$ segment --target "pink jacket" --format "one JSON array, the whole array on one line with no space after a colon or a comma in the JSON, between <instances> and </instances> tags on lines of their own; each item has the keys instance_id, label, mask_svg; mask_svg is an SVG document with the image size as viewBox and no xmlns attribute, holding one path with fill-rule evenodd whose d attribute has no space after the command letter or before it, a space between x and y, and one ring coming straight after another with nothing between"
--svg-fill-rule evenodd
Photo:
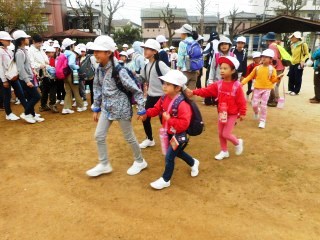
<instances>
[{"instance_id":1,"label":"pink jacket","mask_svg":"<svg viewBox=\"0 0 320 240\"><path fill-rule=\"evenodd\" d=\"M269 49L273 50L275 55L273 59L277 62L275 66L274 66L277 71L283 71L285 68L282 63L281 60L281 56L276 43L273 43L269 45Z\"/></svg>"}]
</instances>

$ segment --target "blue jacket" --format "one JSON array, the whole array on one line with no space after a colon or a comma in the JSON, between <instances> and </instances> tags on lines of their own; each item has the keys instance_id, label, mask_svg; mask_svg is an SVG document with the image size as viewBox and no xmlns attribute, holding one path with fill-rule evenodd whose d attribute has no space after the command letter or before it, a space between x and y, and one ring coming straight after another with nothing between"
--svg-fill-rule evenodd
<instances>
[{"instance_id":1,"label":"blue jacket","mask_svg":"<svg viewBox=\"0 0 320 240\"><path fill-rule=\"evenodd\" d=\"M65 50L64 53L65 55L68 59L68 64L72 71L73 70L78 70L79 68L79 67L76 63L76 54L73 52L69 50Z\"/></svg>"},{"instance_id":2,"label":"blue jacket","mask_svg":"<svg viewBox=\"0 0 320 240\"><path fill-rule=\"evenodd\" d=\"M314 61L314 70L319 70L318 66L320 65L320 47L312 54L312 58Z\"/></svg>"}]
</instances>

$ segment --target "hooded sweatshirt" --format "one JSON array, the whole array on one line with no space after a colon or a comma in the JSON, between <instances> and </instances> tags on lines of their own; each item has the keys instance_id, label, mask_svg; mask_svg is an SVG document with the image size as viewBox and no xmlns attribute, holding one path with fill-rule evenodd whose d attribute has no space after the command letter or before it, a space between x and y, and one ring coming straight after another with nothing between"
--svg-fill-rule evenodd
<instances>
[{"instance_id":1,"label":"hooded sweatshirt","mask_svg":"<svg viewBox=\"0 0 320 240\"><path fill-rule=\"evenodd\" d=\"M145 65L145 59L143 55L143 48L141 48L142 42L138 41L135 41L132 46L135 52L134 53L132 59L134 66L135 72L139 74L140 74L141 70L144 69Z\"/></svg>"}]
</instances>

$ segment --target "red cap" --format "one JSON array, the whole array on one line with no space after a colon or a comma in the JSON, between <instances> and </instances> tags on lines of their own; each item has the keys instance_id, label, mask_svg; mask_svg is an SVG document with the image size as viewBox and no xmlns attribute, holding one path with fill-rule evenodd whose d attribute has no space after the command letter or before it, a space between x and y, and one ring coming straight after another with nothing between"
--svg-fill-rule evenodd
<instances>
[{"instance_id":1,"label":"red cap","mask_svg":"<svg viewBox=\"0 0 320 240\"><path fill-rule=\"evenodd\" d=\"M221 56L218 61L218 64L221 65L223 63L225 63L232 67L235 67L233 68L238 69L240 64L239 65L239 61L234 57L228 56Z\"/></svg>"}]
</instances>

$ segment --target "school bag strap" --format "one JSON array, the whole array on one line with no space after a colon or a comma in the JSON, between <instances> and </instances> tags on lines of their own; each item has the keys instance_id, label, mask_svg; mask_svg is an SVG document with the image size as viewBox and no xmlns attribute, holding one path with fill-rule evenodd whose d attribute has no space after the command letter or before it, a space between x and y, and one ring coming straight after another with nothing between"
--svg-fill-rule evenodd
<instances>
[{"instance_id":1,"label":"school bag strap","mask_svg":"<svg viewBox=\"0 0 320 240\"><path fill-rule=\"evenodd\" d=\"M155 66L155 67L158 77L163 76L163 75L160 68L159 64L160 60L157 60L153 62L151 66L149 71L148 78L147 77L147 64L145 65L144 70L145 74L145 78L147 78L147 81L151 82L150 81L151 71L152 71L154 64Z\"/></svg>"}]
</instances>

